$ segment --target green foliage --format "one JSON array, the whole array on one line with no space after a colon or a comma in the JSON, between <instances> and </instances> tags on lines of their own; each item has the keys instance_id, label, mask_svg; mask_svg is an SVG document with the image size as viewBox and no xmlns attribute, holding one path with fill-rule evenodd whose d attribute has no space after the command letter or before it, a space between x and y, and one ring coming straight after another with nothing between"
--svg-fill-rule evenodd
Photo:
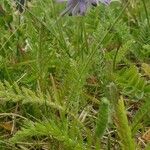
<instances>
[{"instance_id":1,"label":"green foliage","mask_svg":"<svg viewBox=\"0 0 150 150\"><path fill-rule=\"evenodd\" d=\"M15 82L15 84L11 86L8 82L5 81L5 84L1 83L0 84L0 96L4 103L5 102L10 102L8 101L17 102L21 102L23 104L29 104L27 103L35 104L51 106L57 109L62 109L62 107L58 104L55 102L55 103L51 101L51 98L49 94L45 95L45 96L39 91L36 93L29 89L24 87L20 88Z\"/></svg>"},{"instance_id":2,"label":"green foliage","mask_svg":"<svg viewBox=\"0 0 150 150\"><path fill-rule=\"evenodd\" d=\"M50 138L52 137L59 142L62 142L66 148L64 149L72 149L79 150L84 149L82 145L79 144L81 143L75 140L77 139L70 139L72 138L68 137L68 133L64 133L66 132L62 129L61 131L60 127L56 127L58 126L54 123L50 121L45 121L47 122L35 122L37 123L32 122L28 122L26 126L16 133L13 138L12 138L9 140L15 144L20 143L22 141L26 141L30 138L34 137L38 138L46 136Z\"/></svg>"},{"instance_id":3,"label":"green foliage","mask_svg":"<svg viewBox=\"0 0 150 150\"><path fill-rule=\"evenodd\" d=\"M121 97L118 101L116 105L115 103L115 120L117 128L118 134L121 140L121 146L123 150L127 150L125 149L131 150L135 150L135 143L133 139L132 138L131 130L129 124L128 126L128 122L125 109L123 98Z\"/></svg>"},{"instance_id":4,"label":"green foliage","mask_svg":"<svg viewBox=\"0 0 150 150\"><path fill-rule=\"evenodd\" d=\"M137 67L133 66L129 67L131 68L125 68L121 69L121 72L120 70L117 76L117 82L120 86L121 87L123 88L123 94L128 95L126 96L130 96L134 98L141 99L143 98L145 94L149 93L149 91L146 91L148 84L147 82L142 76L139 72Z\"/></svg>"},{"instance_id":5,"label":"green foliage","mask_svg":"<svg viewBox=\"0 0 150 150\"><path fill-rule=\"evenodd\" d=\"M93 149L97 150L102 149L135 149L135 147L141 149L149 147L145 140L140 141L143 133L149 128L150 122L149 110L150 76L149 57L150 59L150 29L150 21L149 1L131 0L113 1L110 6L106 7L102 4L95 8L91 7L84 17L78 16L70 16L66 15L62 17L58 16L66 6L63 4L48 0L28 0L20 5L18 0L13 1L5 0L0 0L0 105L0 149L4 150L33 149L50 149L54 150L58 149L89 150Z\"/></svg>"},{"instance_id":6,"label":"green foliage","mask_svg":"<svg viewBox=\"0 0 150 150\"><path fill-rule=\"evenodd\" d=\"M149 145L144 149L146 150L150 150L150 145Z\"/></svg>"},{"instance_id":7,"label":"green foliage","mask_svg":"<svg viewBox=\"0 0 150 150\"><path fill-rule=\"evenodd\" d=\"M142 105L136 113L133 119L132 128L132 132L135 134L140 127L141 129L140 123L141 125L141 122L145 119L147 114L149 113L150 109L150 102L149 98L146 98L143 105Z\"/></svg>"},{"instance_id":8,"label":"green foliage","mask_svg":"<svg viewBox=\"0 0 150 150\"><path fill-rule=\"evenodd\" d=\"M108 124L109 114L109 101L105 98L102 99L102 104L101 104L99 109L100 109L98 113L98 115L96 127L96 136L101 138L104 134Z\"/></svg>"}]
</instances>

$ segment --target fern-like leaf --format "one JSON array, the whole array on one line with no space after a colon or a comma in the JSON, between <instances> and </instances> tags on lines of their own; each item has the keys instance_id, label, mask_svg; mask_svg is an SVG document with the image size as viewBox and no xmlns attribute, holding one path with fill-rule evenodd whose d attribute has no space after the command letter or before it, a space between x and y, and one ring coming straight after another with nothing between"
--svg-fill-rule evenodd
<instances>
[{"instance_id":1,"label":"fern-like leaf","mask_svg":"<svg viewBox=\"0 0 150 150\"><path fill-rule=\"evenodd\" d=\"M75 139L71 139L68 135L67 132L64 131L53 122L52 121L48 122L49 121L45 122L35 122L37 123L31 122L27 124L29 125L27 125L15 134L10 140L12 143L16 143L16 144L20 142L26 141L28 139L32 139L32 137L40 137L38 138L45 136L52 138L60 142L63 142L66 148L71 150L71 149L75 150L79 150L84 149L82 145Z\"/></svg>"},{"instance_id":2,"label":"fern-like leaf","mask_svg":"<svg viewBox=\"0 0 150 150\"><path fill-rule=\"evenodd\" d=\"M132 131L134 135L136 132L139 128L138 128L142 120L144 119L145 115L147 115L149 113L150 109L150 100L148 99L146 99L144 104L143 104L135 115L133 120L132 123L133 121L132 126Z\"/></svg>"}]
</instances>

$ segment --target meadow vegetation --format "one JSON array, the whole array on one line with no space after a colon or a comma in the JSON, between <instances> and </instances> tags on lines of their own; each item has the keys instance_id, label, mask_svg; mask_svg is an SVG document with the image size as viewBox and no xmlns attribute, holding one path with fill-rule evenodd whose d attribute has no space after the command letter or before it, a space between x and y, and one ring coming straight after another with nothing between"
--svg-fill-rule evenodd
<instances>
[{"instance_id":1,"label":"meadow vegetation","mask_svg":"<svg viewBox=\"0 0 150 150\"><path fill-rule=\"evenodd\" d=\"M97 7L93 7L83 16L69 16L68 14L60 16L61 12L65 9L65 3L58 3L53 0L27 0L27 3L23 6L13 0L0 0L0 150L143 150L150 150L150 56L150 0L127 0L113 1L108 7L101 4Z\"/></svg>"}]
</instances>

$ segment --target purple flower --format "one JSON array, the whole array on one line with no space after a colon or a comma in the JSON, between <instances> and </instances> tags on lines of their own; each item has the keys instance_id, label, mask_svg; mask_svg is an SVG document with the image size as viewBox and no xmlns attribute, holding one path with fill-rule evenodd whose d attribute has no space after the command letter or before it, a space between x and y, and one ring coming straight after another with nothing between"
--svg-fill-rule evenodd
<instances>
[{"instance_id":1,"label":"purple flower","mask_svg":"<svg viewBox=\"0 0 150 150\"><path fill-rule=\"evenodd\" d=\"M67 3L66 9L61 13L61 15L65 15L67 13L70 15L85 15L85 14L87 10L90 6L97 6L100 2L106 5L109 5L111 1L112 0L68 0ZM60 1L66 1L64 0L57 0Z\"/></svg>"}]
</instances>

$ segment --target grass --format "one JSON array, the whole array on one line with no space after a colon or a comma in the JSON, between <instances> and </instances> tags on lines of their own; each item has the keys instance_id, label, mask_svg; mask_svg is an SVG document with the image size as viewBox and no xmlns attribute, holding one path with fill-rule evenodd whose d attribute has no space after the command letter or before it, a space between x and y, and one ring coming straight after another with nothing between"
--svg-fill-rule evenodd
<instances>
[{"instance_id":1,"label":"grass","mask_svg":"<svg viewBox=\"0 0 150 150\"><path fill-rule=\"evenodd\" d=\"M150 149L150 118L149 114L150 108L150 101L149 103L150 92L150 13L149 9L150 5L149 1L144 0L113 2L107 8L103 5L90 9L85 16L70 16L66 15L61 18L59 14L65 9L65 4L48 0L28 1L26 8L21 14L16 9L16 5L15 1L3 0L0 3L0 104L0 150L100 150L104 149L109 150L113 149L132 150Z\"/></svg>"}]
</instances>

